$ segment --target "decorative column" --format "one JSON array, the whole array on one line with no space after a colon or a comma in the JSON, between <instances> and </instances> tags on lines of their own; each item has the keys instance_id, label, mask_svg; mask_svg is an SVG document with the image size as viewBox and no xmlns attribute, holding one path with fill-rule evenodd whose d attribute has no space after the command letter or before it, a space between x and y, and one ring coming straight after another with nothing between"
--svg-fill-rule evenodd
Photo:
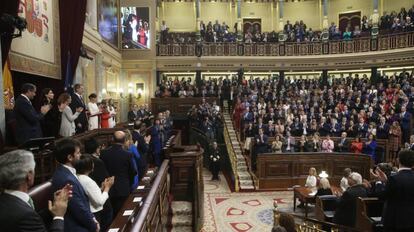
<instances>
[{"instance_id":1,"label":"decorative column","mask_svg":"<svg viewBox=\"0 0 414 232\"><path fill-rule=\"evenodd\" d=\"M284 14L284 1L286 0L279 0L279 30L282 31L284 30L284 24L283 20Z\"/></svg>"},{"instance_id":2,"label":"decorative column","mask_svg":"<svg viewBox=\"0 0 414 232\"><path fill-rule=\"evenodd\" d=\"M323 21L322 23L323 29L328 29L329 25L328 18L328 0L323 0Z\"/></svg>"},{"instance_id":3,"label":"decorative column","mask_svg":"<svg viewBox=\"0 0 414 232\"><path fill-rule=\"evenodd\" d=\"M95 30L97 30L97 1L95 0L87 0L86 20L85 21L89 26Z\"/></svg>"},{"instance_id":4,"label":"decorative column","mask_svg":"<svg viewBox=\"0 0 414 232\"><path fill-rule=\"evenodd\" d=\"M200 0L196 0L195 2L196 18L196 38L197 42L201 42L201 34L200 29L201 31L200 22L201 22L200 17Z\"/></svg>"},{"instance_id":5,"label":"decorative column","mask_svg":"<svg viewBox=\"0 0 414 232\"><path fill-rule=\"evenodd\" d=\"M1 60L0 63L0 89L2 94L0 94L0 131L2 136L1 136L3 140L2 142L4 142L4 140L6 137L6 129L5 131L6 126L5 107L4 100L4 96L3 75L3 68ZM1 48L0 51L0 58L2 57L1 52ZM0 48L1 46L1 38L0 36Z\"/></svg>"},{"instance_id":6,"label":"decorative column","mask_svg":"<svg viewBox=\"0 0 414 232\"><path fill-rule=\"evenodd\" d=\"M372 19L373 27L378 27L379 17L379 10L378 12L379 4L379 0L373 0L373 12Z\"/></svg>"},{"instance_id":7,"label":"decorative column","mask_svg":"<svg viewBox=\"0 0 414 232\"><path fill-rule=\"evenodd\" d=\"M103 64L103 58L102 54L98 53L97 53L95 57L95 80L98 98L99 103L103 99L105 99L107 92L107 86L105 85L106 81L104 81L106 77L105 72L105 68Z\"/></svg>"},{"instance_id":8,"label":"decorative column","mask_svg":"<svg viewBox=\"0 0 414 232\"><path fill-rule=\"evenodd\" d=\"M241 11L241 0L237 0L237 38L238 42L242 42L243 40L242 24Z\"/></svg>"}]
</instances>

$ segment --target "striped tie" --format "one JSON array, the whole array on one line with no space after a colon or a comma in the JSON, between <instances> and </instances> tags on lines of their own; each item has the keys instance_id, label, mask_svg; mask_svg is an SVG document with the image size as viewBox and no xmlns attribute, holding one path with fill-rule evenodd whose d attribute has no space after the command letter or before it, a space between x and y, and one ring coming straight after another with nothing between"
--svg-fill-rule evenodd
<instances>
[{"instance_id":1,"label":"striped tie","mask_svg":"<svg viewBox=\"0 0 414 232\"><path fill-rule=\"evenodd\" d=\"M35 209L34 203L32 199L32 198L29 198L28 202L29 204L33 209L34 211Z\"/></svg>"}]
</instances>

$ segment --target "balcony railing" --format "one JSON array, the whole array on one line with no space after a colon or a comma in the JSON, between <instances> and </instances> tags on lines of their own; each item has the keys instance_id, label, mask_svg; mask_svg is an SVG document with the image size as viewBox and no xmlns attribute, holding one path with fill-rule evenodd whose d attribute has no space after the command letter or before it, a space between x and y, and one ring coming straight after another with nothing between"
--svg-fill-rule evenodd
<instances>
[{"instance_id":1,"label":"balcony railing","mask_svg":"<svg viewBox=\"0 0 414 232\"><path fill-rule=\"evenodd\" d=\"M405 48L414 47L414 32L408 32L406 33L381 35L376 38L364 37L366 38L358 38L351 40L339 40L322 42L289 42L267 43L206 43L198 44L192 43L176 44L157 44L157 56L299 56L322 55L341 54L358 53L374 51L380 51Z\"/></svg>"}]
</instances>

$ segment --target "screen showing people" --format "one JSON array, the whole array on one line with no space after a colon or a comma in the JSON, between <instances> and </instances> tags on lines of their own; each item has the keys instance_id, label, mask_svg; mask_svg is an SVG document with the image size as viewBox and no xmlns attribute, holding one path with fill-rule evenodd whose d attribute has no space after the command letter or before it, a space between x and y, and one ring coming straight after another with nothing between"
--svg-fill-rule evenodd
<instances>
[{"instance_id":1,"label":"screen showing people","mask_svg":"<svg viewBox=\"0 0 414 232\"><path fill-rule=\"evenodd\" d=\"M111 44L116 47L118 47L118 8L119 10L118 0L100 0L99 3L100 3L98 9L98 27L100 35L102 36L104 40L105 40Z\"/></svg>"},{"instance_id":2,"label":"screen showing people","mask_svg":"<svg viewBox=\"0 0 414 232\"><path fill-rule=\"evenodd\" d=\"M121 10L122 35L122 49L150 49L150 36L149 13L149 7L122 7Z\"/></svg>"}]
</instances>

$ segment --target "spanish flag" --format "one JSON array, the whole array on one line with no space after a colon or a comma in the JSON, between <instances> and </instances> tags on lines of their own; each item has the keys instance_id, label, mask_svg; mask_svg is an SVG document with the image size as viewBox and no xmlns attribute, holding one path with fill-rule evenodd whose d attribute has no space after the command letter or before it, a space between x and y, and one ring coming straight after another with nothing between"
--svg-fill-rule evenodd
<instances>
[{"instance_id":1,"label":"spanish flag","mask_svg":"<svg viewBox=\"0 0 414 232\"><path fill-rule=\"evenodd\" d=\"M13 109L14 105L14 93L13 86L12 77L10 69L10 62L8 58L3 68L3 78L4 98L4 103L5 109Z\"/></svg>"}]
</instances>

